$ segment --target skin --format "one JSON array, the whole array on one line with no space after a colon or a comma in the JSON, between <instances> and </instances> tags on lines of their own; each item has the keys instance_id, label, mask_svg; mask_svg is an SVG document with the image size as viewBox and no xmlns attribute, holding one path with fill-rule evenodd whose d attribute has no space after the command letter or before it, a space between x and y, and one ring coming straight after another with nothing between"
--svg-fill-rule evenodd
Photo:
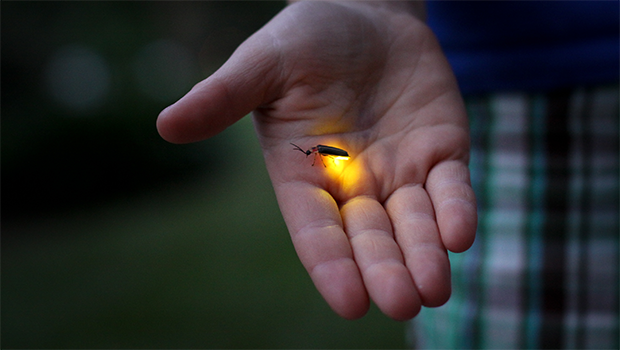
<instances>
[{"instance_id":1,"label":"skin","mask_svg":"<svg viewBox=\"0 0 620 350\"><path fill-rule=\"evenodd\" d=\"M318 290L336 313L347 319L359 318L367 312L370 298L388 317L405 321L415 316L422 306L435 307L447 302L451 292L450 267L447 251L462 252L469 248L474 240L477 219L475 199L468 172L469 136L465 111L453 74L432 32L411 10L368 3L301 2L290 5L241 45L218 71L197 85L185 96L159 114L157 126L162 138L175 143L195 142L213 136L251 112L278 202L298 255ZM319 162L312 168L310 159L292 148L291 141L305 149L321 144L342 148L351 154L351 159L340 166L325 156L326 168Z\"/></svg>"}]
</instances>

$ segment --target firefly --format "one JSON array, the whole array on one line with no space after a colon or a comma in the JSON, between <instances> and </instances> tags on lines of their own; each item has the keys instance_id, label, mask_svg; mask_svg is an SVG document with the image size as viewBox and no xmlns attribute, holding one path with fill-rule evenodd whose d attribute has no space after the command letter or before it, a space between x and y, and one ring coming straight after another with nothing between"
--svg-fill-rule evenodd
<instances>
[{"instance_id":1,"label":"firefly","mask_svg":"<svg viewBox=\"0 0 620 350\"><path fill-rule=\"evenodd\" d=\"M306 155L306 157L313 153L315 154L315 156L312 165L313 167L316 160L317 154L321 159L322 163L326 168L326 166L321 156L327 156L331 157L335 160L348 160L350 157L347 151L342 149L330 146L322 145L318 145L310 149L305 151L296 144L291 143L291 145L295 146L295 150L299 150Z\"/></svg>"}]
</instances>

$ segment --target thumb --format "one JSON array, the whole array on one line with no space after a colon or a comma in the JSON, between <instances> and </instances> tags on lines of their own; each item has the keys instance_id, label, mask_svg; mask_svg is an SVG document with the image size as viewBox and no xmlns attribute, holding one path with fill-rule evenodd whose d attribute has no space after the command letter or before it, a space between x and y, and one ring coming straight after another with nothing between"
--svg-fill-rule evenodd
<instances>
[{"instance_id":1,"label":"thumb","mask_svg":"<svg viewBox=\"0 0 620 350\"><path fill-rule=\"evenodd\" d=\"M271 41L261 39L261 35L257 33L242 44L222 67L211 76L197 84L181 99L161 112L157 120L157 129L162 138L173 143L188 143L203 140L219 133L264 103L268 95L267 89L273 86L274 81L278 55L268 47L258 44Z\"/></svg>"}]
</instances>

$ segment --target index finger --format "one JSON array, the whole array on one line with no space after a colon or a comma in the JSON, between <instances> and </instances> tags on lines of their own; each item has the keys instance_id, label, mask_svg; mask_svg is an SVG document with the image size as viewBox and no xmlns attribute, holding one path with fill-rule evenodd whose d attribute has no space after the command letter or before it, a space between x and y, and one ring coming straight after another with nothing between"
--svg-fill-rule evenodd
<instances>
[{"instance_id":1,"label":"index finger","mask_svg":"<svg viewBox=\"0 0 620 350\"><path fill-rule=\"evenodd\" d=\"M369 299L359 270L353 258L353 253L348 239L343 229L343 225L338 206L332 196L326 191L309 183L303 182L287 182L274 187L282 213L290 233L293 244L302 263L308 272L318 290L335 312L344 318L353 319L361 317L367 312L369 305Z\"/></svg>"}]
</instances>

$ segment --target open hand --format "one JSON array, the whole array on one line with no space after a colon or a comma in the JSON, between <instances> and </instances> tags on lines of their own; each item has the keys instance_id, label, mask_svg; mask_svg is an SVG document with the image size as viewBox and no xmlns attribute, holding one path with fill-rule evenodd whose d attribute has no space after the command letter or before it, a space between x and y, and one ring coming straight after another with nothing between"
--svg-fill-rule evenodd
<instances>
[{"instance_id":1,"label":"open hand","mask_svg":"<svg viewBox=\"0 0 620 350\"><path fill-rule=\"evenodd\" d=\"M218 71L197 85L183 98L160 114L157 127L163 138L176 143L194 142L213 136L251 111L278 202L298 254L317 288L335 312L349 320L366 314L370 297L385 314L399 321L414 317L422 306L439 306L447 301L451 293L450 269L447 251L462 252L473 244L476 226L476 206L468 172L469 140L466 116L456 82L435 38L425 24L410 14L375 8L362 3L336 3L304 2L289 6L242 44ZM321 144L342 148L352 156L350 160L337 163L328 157L312 165L313 159L294 149L290 141L306 149Z\"/></svg>"}]
</instances>

